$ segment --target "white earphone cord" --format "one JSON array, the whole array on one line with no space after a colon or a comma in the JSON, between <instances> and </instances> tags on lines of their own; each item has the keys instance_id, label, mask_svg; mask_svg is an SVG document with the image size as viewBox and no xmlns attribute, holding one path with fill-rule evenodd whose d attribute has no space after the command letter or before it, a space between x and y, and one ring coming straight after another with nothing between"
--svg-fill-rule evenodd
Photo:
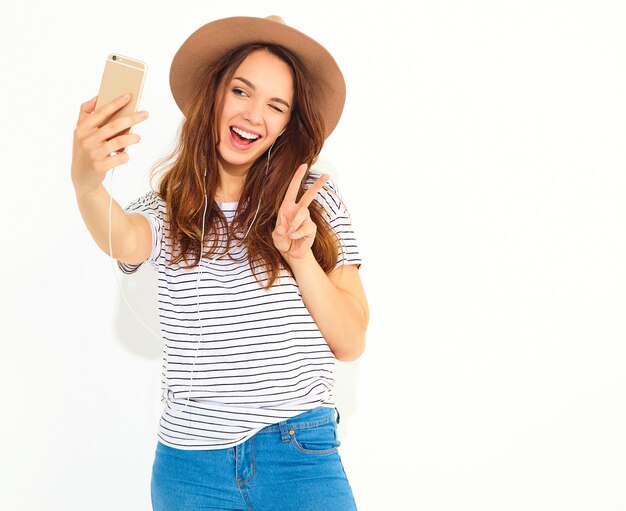
<instances>
[{"instance_id":1,"label":"white earphone cord","mask_svg":"<svg viewBox=\"0 0 626 511\"><path fill-rule=\"evenodd\" d=\"M203 338L203 330L200 313L199 294L199 283L202 272L202 267L201 262L203 253L205 216L206 212L208 199L206 192L206 170L205 168L203 184L205 202L203 214L200 255L199 264L200 270L197 274L196 288L197 298L197 318L200 328L200 338L197 342L191 372L190 382L188 388L187 397L183 411L187 409L190 400L190 396L193 386L193 380L195 372L195 367L198 351L198 346ZM245 240L251 229L257 217L260 206L261 200L260 198L259 200L255 214L244 237L241 241ZM266 177L269 167L269 161L272 149L274 144L273 143L268 152L268 156L266 168ZM224 256L228 252L225 252L217 257L213 257L211 261L214 262L218 259ZM190 429L191 418L188 417L187 429Z\"/></svg>"}]
</instances>

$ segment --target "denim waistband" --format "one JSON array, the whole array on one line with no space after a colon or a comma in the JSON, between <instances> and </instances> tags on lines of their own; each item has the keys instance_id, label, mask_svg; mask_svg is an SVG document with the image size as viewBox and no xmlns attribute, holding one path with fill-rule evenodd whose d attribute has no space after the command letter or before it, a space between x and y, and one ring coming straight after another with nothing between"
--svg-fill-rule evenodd
<instances>
[{"instance_id":1,"label":"denim waistband","mask_svg":"<svg viewBox=\"0 0 626 511\"><path fill-rule=\"evenodd\" d=\"M257 433L276 432L282 431L287 427L299 429L313 428L336 420L339 424L340 416L337 408L323 407L320 406L302 413L284 421L265 427Z\"/></svg>"}]
</instances>

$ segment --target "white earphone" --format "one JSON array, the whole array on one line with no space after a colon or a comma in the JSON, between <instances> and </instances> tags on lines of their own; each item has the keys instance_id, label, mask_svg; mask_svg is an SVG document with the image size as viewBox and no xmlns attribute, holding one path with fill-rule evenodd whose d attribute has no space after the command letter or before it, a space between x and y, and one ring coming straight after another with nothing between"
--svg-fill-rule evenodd
<instances>
[{"instance_id":1,"label":"white earphone","mask_svg":"<svg viewBox=\"0 0 626 511\"><path fill-rule=\"evenodd\" d=\"M202 267L201 262L203 254L204 242L204 228L208 199L206 191L206 167L204 173L204 196L205 200L202 223L202 228L200 250L200 257L198 265L201 270L197 273L196 286L197 310L197 318L200 328L200 338L197 342L191 372L191 376L188 388L188 394L183 411L188 407L190 396L190 391L193 387L193 382L195 366L198 352L198 344L202 341L203 335L203 329L200 320L199 287L199 283L202 272ZM241 243L245 240L251 229L257 217L260 206L261 199L259 199L255 214L246 233L242 239ZM269 170L269 166L271 151L276 141L275 139L268 151L267 161L265 173L266 177ZM212 258L210 262L214 263L229 252L224 253ZM285 127L279 134L277 138L285 132ZM191 419L188 420L188 427L189 429Z\"/></svg>"}]
</instances>

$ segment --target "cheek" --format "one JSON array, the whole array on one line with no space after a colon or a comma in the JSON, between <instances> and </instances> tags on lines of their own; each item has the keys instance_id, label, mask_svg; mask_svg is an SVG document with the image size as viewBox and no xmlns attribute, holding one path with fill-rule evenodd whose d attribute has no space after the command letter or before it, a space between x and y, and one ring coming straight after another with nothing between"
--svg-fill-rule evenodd
<instances>
[{"instance_id":1,"label":"cheek","mask_svg":"<svg viewBox=\"0 0 626 511\"><path fill-rule=\"evenodd\" d=\"M228 124L229 114L228 110L226 108L222 110L222 113L220 117L220 128L223 128Z\"/></svg>"},{"instance_id":2,"label":"cheek","mask_svg":"<svg viewBox=\"0 0 626 511\"><path fill-rule=\"evenodd\" d=\"M288 119L286 120L283 118L277 118L273 119L268 123L268 127L272 137L276 137L280 134L282 130L287 128L288 123Z\"/></svg>"},{"instance_id":3,"label":"cheek","mask_svg":"<svg viewBox=\"0 0 626 511\"><path fill-rule=\"evenodd\" d=\"M222 110L222 113L220 117L220 123L223 125L227 124L236 114L235 105L229 99L225 99Z\"/></svg>"}]
</instances>

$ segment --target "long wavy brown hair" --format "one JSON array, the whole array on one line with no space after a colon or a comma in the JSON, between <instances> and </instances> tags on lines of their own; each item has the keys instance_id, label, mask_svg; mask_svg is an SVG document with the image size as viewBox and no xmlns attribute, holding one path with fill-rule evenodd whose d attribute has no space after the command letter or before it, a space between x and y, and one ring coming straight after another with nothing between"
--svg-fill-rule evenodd
<instances>
[{"instance_id":1,"label":"long wavy brown hair","mask_svg":"<svg viewBox=\"0 0 626 511\"><path fill-rule=\"evenodd\" d=\"M241 239L252 223L250 230L244 240L252 270L259 284L265 274L264 288L269 289L277 279L282 268L291 273L289 266L275 247L272 238L278 212L294 173L300 164L307 163L310 167L317 159L324 142L324 123L317 106L321 94L319 85L296 56L282 46L262 44L247 44L227 53L217 64L205 70L201 82L206 85L199 89L178 130L174 149L156 163L151 173L151 179L158 177L156 190L166 203L173 251L171 265L183 261L188 268L199 265L204 205L204 185L207 193L207 204L202 255L214 256L219 249L229 249L234 238ZM248 55L255 51L266 51L282 60L291 68L294 85L294 95L291 115L285 131L275 142L268 167L268 151L259 157L249 169L231 228L214 198L219 183L218 158L219 131L218 124L226 90L236 70ZM326 219L323 206L314 200L309 207L311 218L318 228L312 249L315 258L327 274L335 267L341 245ZM298 198L304 193L307 174L300 186Z\"/></svg>"}]
</instances>

